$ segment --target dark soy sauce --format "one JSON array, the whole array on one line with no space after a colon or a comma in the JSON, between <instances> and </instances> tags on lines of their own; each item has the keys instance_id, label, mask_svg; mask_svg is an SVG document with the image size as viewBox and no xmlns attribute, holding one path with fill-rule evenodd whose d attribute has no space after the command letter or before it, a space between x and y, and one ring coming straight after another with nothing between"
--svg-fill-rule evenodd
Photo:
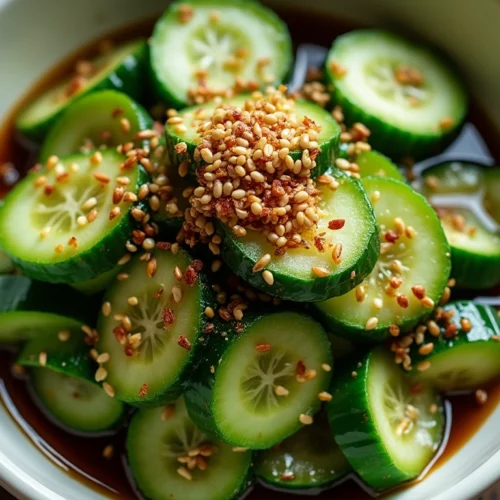
<instances>
[{"instance_id":1,"label":"dark soy sauce","mask_svg":"<svg viewBox=\"0 0 500 500\"><path fill-rule=\"evenodd\" d=\"M0 399L12 417L36 447L74 478L109 498L134 499L138 497L129 481L124 454L125 428L112 435L97 438L79 437L63 431L50 421L32 399L26 380L13 376L11 368L16 356L10 351L0 351ZM97 45L97 41L85 46L45 74L19 102L15 104L0 127L0 197L6 193L12 183L34 163L37 153L17 137L14 125L15 118L20 109L63 76L71 71L76 61L93 53ZM497 406L500 399L500 380L487 385L488 401L482 405L477 404L473 394L448 397L449 433L447 442L440 455L427 474L431 474L450 458L471 438ZM467 123L462 134L442 158L469 159L491 164L500 156L500 136L476 104L472 103ZM354 27L335 19L315 16L305 12L284 10L278 12L288 24L296 47L308 43L328 48L335 36ZM315 498L327 500L334 497L354 500L372 498L371 494L364 489L351 477L335 487L320 494ZM155 20L147 20L124 28L117 32L109 34L106 39L121 41L139 36L149 36ZM251 500L289 500L298 496L265 489L257 484L247 498ZM110 460L103 457L103 449L111 444L115 452ZM312 46L313 59L319 57ZM492 290L489 295L497 295L499 291Z\"/></svg>"}]
</instances>

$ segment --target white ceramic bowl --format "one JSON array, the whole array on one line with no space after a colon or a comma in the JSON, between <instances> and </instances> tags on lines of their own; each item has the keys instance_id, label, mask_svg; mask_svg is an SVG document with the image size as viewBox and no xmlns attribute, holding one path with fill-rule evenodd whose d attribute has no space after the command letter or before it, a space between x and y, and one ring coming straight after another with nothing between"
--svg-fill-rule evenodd
<instances>
[{"instance_id":1,"label":"white ceramic bowl","mask_svg":"<svg viewBox=\"0 0 500 500\"><path fill-rule=\"evenodd\" d=\"M284 4L322 13L330 12L367 23L415 33L447 51L460 65L474 94L491 114L496 126L500 128L500 66L497 59L500 52L500 0L334 0L274 0L271 4ZM37 78L53 64L85 42L120 26L159 13L165 8L166 0L0 0L0 121L10 107ZM62 469L32 445L4 409L0 406L0 483L19 498L39 500L95 500L105 498L68 476ZM474 437L454 457L415 487L395 494L393 498L399 500L451 500L476 498L500 479L500 407L490 417Z\"/></svg>"}]
</instances>

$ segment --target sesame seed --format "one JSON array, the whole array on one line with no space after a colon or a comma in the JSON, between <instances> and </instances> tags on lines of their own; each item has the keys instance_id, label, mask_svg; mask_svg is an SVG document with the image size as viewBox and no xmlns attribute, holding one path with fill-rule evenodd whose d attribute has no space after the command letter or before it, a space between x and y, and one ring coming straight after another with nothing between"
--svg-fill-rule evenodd
<instances>
[{"instance_id":1,"label":"sesame seed","mask_svg":"<svg viewBox=\"0 0 500 500\"><path fill-rule=\"evenodd\" d=\"M462 318L460 321L460 323L462 330L466 333L470 332L472 328L472 323L466 318Z\"/></svg>"},{"instance_id":2,"label":"sesame seed","mask_svg":"<svg viewBox=\"0 0 500 500\"><path fill-rule=\"evenodd\" d=\"M109 383L105 382L102 385L103 388L106 393L109 397L114 398L115 396L115 391L113 387Z\"/></svg>"},{"instance_id":3,"label":"sesame seed","mask_svg":"<svg viewBox=\"0 0 500 500\"><path fill-rule=\"evenodd\" d=\"M430 342L421 346L418 351L419 353L420 354L424 356L429 354L433 351L434 347L434 344Z\"/></svg>"},{"instance_id":4,"label":"sesame seed","mask_svg":"<svg viewBox=\"0 0 500 500\"><path fill-rule=\"evenodd\" d=\"M103 160L103 156L101 152L99 151L95 151L90 158L90 162L92 166L98 166Z\"/></svg>"},{"instance_id":5,"label":"sesame seed","mask_svg":"<svg viewBox=\"0 0 500 500\"><path fill-rule=\"evenodd\" d=\"M174 286L172 289L172 295L175 303L180 303L182 299L183 294L182 289L178 286Z\"/></svg>"},{"instance_id":6,"label":"sesame seed","mask_svg":"<svg viewBox=\"0 0 500 500\"><path fill-rule=\"evenodd\" d=\"M321 401L328 402L332 400L332 395L329 393L325 391L322 392L318 394L318 399Z\"/></svg>"},{"instance_id":7,"label":"sesame seed","mask_svg":"<svg viewBox=\"0 0 500 500\"><path fill-rule=\"evenodd\" d=\"M112 308L110 302L104 302L101 309L104 316L108 317L111 313Z\"/></svg>"},{"instance_id":8,"label":"sesame seed","mask_svg":"<svg viewBox=\"0 0 500 500\"><path fill-rule=\"evenodd\" d=\"M372 203L375 203L380 200L381 193L380 192L376 190L371 195L370 199Z\"/></svg>"},{"instance_id":9,"label":"sesame seed","mask_svg":"<svg viewBox=\"0 0 500 500\"><path fill-rule=\"evenodd\" d=\"M132 296L127 299L128 304L132 306L137 306L139 302L138 298L134 296Z\"/></svg>"},{"instance_id":10,"label":"sesame seed","mask_svg":"<svg viewBox=\"0 0 500 500\"><path fill-rule=\"evenodd\" d=\"M331 368L332 369L330 365L325 363L324 362L321 366L322 370L326 372L331 372Z\"/></svg>"},{"instance_id":11,"label":"sesame seed","mask_svg":"<svg viewBox=\"0 0 500 500\"><path fill-rule=\"evenodd\" d=\"M130 276L126 273L119 273L116 277L116 278L118 281L122 281L128 279L129 277Z\"/></svg>"},{"instance_id":12,"label":"sesame seed","mask_svg":"<svg viewBox=\"0 0 500 500\"><path fill-rule=\"evenodd\" d=\"M232 451L238 453L243 453L248 451L250 449L246 447L234 447L233 446Z\"/></svg>"},{"instance_id":13,"label":"sesame seed","mask_svg":"<svg viewBox=\"0 0 500 500\"><path fill-rule=\"evenodd\" d=\"M272 273L270 271L266 270L264 272L263 270L262 276L267 285L272 286L274 283L274 277Z\"/></svg>"},{"instance_id":14,"label":"sesame seed","mask_svg":"<svg viewBox=\"0 0 500 500\"><path fill-rule=\"evenodd\" d=\"M66 330L58 332L58 337L59 341L64 342L68 341L70 337L71 333L69 330Z\"/></svg>"},{"instance_id":15,"label":"sesame seed","mask_svg":"<svg viewBox=\"0 0 500 500\"><path fill-rule=\"evenodd\" d=\"M304 414L300 414L299 419L300 423L301 423L304 425L311 425L313 422L313 417L310 415Z\"/></svg>"},{"instance_id":16,"label":"sesame seed","mask_svg":"<svg viewBox=\"0 0 500 500\"><path fill-rule=\"evenodd\" d=\"M274 388L274 390L275 394L280 397L285 397L289 395L289 391L284 387L280 385L279 385Z\"/></svg>"},{"instance_id":17,"label":"sesame seed","mask_svg":"<svg viewBox=\"0 0 500 500\"><path fill-rule=\"evenodd\" d=\"M427 296L420 300L421 305L427 308L431 308L430 309L434 308L435 304L433 300L429 297L428 298Z\"/></svg>"},{"instance_id":18,"label":"sesame seed","mask_svg":"<svg viewBox=\"0 0 500 500\"><path fill-rule=\"evenodd\" d=\"M364 301L366 294L365 288L363 285L359 285L355 290L355 295L357 302L361 303L362 302Z\"/></svg>"},{"instance_id":19,"label":"sesame seed","mask_svg":"<svg viewBox=\"0 0 500 500\"><path fill-rule=\"evenodd\" d=\"M108 353L102 353L96 358L97 363L101 364L109 362L110 358L110 354Z\"/></svg>"},{"instance_id":20,"label":"sesame seed","mask_svg":"<svg viewBox=\"0 0 500 500\"><path fill-rule=\"evenodd\" d=\"M47 362L47 353L43 351L39 353L38 360L39 364L43 367L45 367Z\"/></svg>"},{"instance_id":21,"label":"sesame seed","mask_svg":"<svg viewBox=\"0 0 500 500\"><path fill-rule=\"evenodd\" d=\"M365 329L368 330L372 330L376 328L378 324L379 320L375 317L372 317L368 319L365 325Z\"/></svg>"},{"instance_id":22,"label":"sesame seed","mask_svg":"<svg viewBox=\"0 0 500 500\"><path fill-rule=\"evenodd\" d=\"M417 370L421 372L428 370L431 366L431 362L427 360L420 362L417 366Z\"/></svg>"},{"instance_id":23,"label":"sesame seed","mask_svg":"<svg viewBox=\"0 0 500 500\"><path fill-rule=\"evenodd\" d=\"M96 220L97 216L98 216L98 212L96 209L92 209L87 216L87 221L90 223Z\"/></svg>"},{"instance_id":24,"label":"sesame seed","mask_svg":"<svg viewBox=\"0 0 500 500\"><path fill-rule=\"evenodd\" d=\"M313 266L311 269L313 275L319 278L326 277L330 274L328 270L322 267Z\"/></svg>"},{"instance_id":25,"label":"sesame seed","mask_svg":"<svg viewBox=\"0 0 500 500\"><path fill-rule=\"evenodd\" d=\"M267 352L271 350L271 344L266 343L256 344L256 351L262 353Z\"/></svg>"},{"instance_id":26,"label":"sesame seed","mask_svg":"<svg viewBox=\"0 0 500 500\"><path fill-rule=\"evenodd\" d=\"M189 481L192 481L193 478L191 472L185 467L182 466L177 469L177 472L180 476Z\"/></svg>"},{"instance_id":27,"label":"sesame seed","mask_svg":"<svg viewBox=\"0 0 500 500\"><path fill-rule=\"evenodd\" d=\"M475 398L477 403L481 405L485 404L487 402L488 396L487 392L481 389L479 389L475 391Z\"/></svg>"},{"instance_id":28,"label":"sesame seed","mask_svg":"<svg viewBox=\"0 0 500 500\"><path fill-rule=\"evenodd\" d=\"M77 224L81 227L82 227L86 226L88 222L87 217L82 215L77 218Z\"/></svg>"},{"instance_id":29,"label":"sesame seed","mask_svg":"<svg viewBox=\"0 0 500 500\"><path fill-rule=\"evenodd\" d=\"M107 445L103 450L103 458L108 459L108 460L112 458L114 454L114 449L112 445Z\"/></svg>"},{"instance_id":30,"label":"sesame seed","mask_svg":"<svg viewBox=\"0 0 500 500\"><path fill-rule=\"evenodd\" d=\"M104 381L107 377L107 370L103 367L101 366L100 365L95 374L95 381L98 382Z\"/></svg>"},{"instance_id":31,"label":"sesame seed","mask_svg":"<svg viewBox=\"0 0 500 500\"><path fill-rule=\"evenodd\" d=\"M95 197L91 197L85 201L81 207L83 211L88 211L95 207L97 204L97 200Z\"/></svg>"}]
</instances>

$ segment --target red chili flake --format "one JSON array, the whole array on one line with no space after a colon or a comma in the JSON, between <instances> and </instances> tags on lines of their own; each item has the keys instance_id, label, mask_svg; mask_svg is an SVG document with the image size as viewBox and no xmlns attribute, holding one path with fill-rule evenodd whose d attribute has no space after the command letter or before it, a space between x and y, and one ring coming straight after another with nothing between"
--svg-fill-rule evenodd
<instances>
[{"instance_id":1,"label":"red chili flake","mask_svg":"<svg viewBox=\"0 0 500 500\"><path fill-rule=\"evenodd\" d=\"M191 349L191 344L187 338L185 336L181 335L180 334L178 341L178 345L188 351L192 350Z\"/></svg>"},{"instance_id":2,"label":"red chili flake","mask_svg":"<svg viewBox=\"0 0 500 500\"><path fill-rule=\"evenodd\" d=\"M411 288L411 289L416 298L420 300L424 298L426 294L426 291L424 287L420 285L416 285Z\"/></svg>"},{"instance_id":3,"label":"red chili flake","mask_svg":"<svg viewBox=\"0 0 500 500\"><path fill-rule=\"evenodd\" d=\"M319 252L323 252L324 250L323 241L325 240L319 237L320 236L315 236L314 239L314 244L316 248L317 248Z\"/></svg>"},{"instance_id":4,"label":"red chili flake","mask_svg":"<svg viewBox=\"0 0 500 500\"><path fill-rule=\"evenodd\" d=\"M132 239L133 243L140 246L144 241L146 237L146 235L143 231L137 230L133 230L132 233Z\"/></svg>"},{"instance_id":5,"label":"red chili flake","mask_svg":"<svg viewBox=\"0 0 500 500\"><path fill-rule=\"evenodd\" d=\"M334 219L328 222L328 228L331 230L338 230L344 227L345 223L345 219Z\"/></svg>"},{"instance_id":6,"label":"red chili flake","mask_svg":"<svg viewBox=\"0 0 500 500\"><path fill-rule=\"evenodd\" d=\"M143 384L140 389L139 393L139 397L142 398L146 396L148 392L148 386L147 384Z\"/></svg>"},{"instance_id":7,"label":"red chili flake","mask_svg":"<svg viewBox=\"0 0 500 500\"><path fill-rule=\"evenodd\" d=\"M424 388L424 384L422 383L418 383L411 386L410 389L411 394L416 395L420 393Z\"/></svg>"},{"instance_id":8,"label":"red chili flake","mask_svg":"<svg viewBox=\"0 0 500 500\"><path fill-rule=\"evenodd\" d=\"M198 276L198 268L201 269L197 264L195 268L194 262L197 262L193 261L187 268L184 274L184 280L187 286L191 287L194 286L197 280ZM201 263L201 267L204 265L199 261Z\"/></svg>"},{"instance_id":9,"label":"red chili flake","mask_svg":"<svg viewBox=\"0 0 500 500\"><path fill-rule=\"evenodd\" d=\"M215 327L216 326L212 323L207 323L204 328L203 332L205 333L203 334L210 334L214 331Z\"/></svg>"},{"instance_id":10,"label":"red chili flake","mask_svg":"<svg viewBox=\"0 0 500 500\"><path fill-rule=\"evenodd\" d=\"M124 352L127 357L132 357L135 355L136 351L135 347L133 345L129 344L127 344L124 348Z\"/></svg>"},{"instance_id":11,"label":"red chili flake","mask_svg":"<svg viewBox=\"0 0 500 500\"><path fill-rule=\"evenodd\" d=\"M399 237L399 236L396 232L392 230L389 230L384 233L384 237L386 241L390 243L394 243Z\"/></svg>"},{"instance_id":12,"label":"red chili flake","mask_svg":"<svg viewBox=\"0 0 500 500\"><path fill-rule=\"evenodd\" d=\"M295 476L294 474L290 472L286 472L286 473L281 474L281 480L286 481L291 481L295 480Z\"/></svg>"},{"instance_id":13,"label":"red chili flake","mask_svg":"<svg viewBox=\"0 0 500 500\"><path fill-rule=\"evenodd\" d=\"M409 304L409 302L407 296L399 294L398 294L396 299L399 306L403 308L407 308Z\"/></svg>"},{"instance_id":14,"label":"red chili flake","mask_svg":"<svg viewBox=\"0 0 500 500\"><path fill-rule=\"evenodd\" d=\"M44 194L48 196L50 196L54 190L54 186L52 185L46 185L44 188Z\"/></svg>"},{"instance_id":15,"label":"red chili flake","mask_svg":"<svg viewBox=\"0 0 500 500\"><path fill-rule=\"evenodd\" d=\"M217 311L219 312L219 316L225 321L229 321L232 320L232 316L231 315L227 310L226 308L221 308Z\"/></svg>"},{"instance_id":16,"label":"red chili flake","mask_svg":"<svg viewBox=\"0 0 500 500\"><path fill-rule=\"evenodd\" d=\"M159 299L163 293L164 292L164 288L159 288L155 293L153 297L156 299Z\"/></svg>"},{"instance_id":17,"label":"red chili flake","mask_svg":"<svg viewBox=\"0 0 500 500\"><path fill-rule=\"evenodd\" d=\"M127 332L123 325L120 324L113 329L113 332L117 341L122 345L126 344L126 340Z\"/></svg>"},{"instance_id":18,"label":"red chili flake","mask_svg":"<svg viewBox=\"0 0 500 500\"><path fill-rule=\"evenodd\" d=\"M272 190L271 188L272 195L279 198L285 194L285 191L280 180L276 179L272 181Z\"/></svg>"},{"instance_id":19,"label":"red chili flake","mask_svg":"<svg viewBox=\"0 0 500 500\"><path fill-rule=\"evenodd\" d=\"M446 327L444 334L445 337L448 338L455 336L458 332L458 328L456 324L452 322L450 322Z\"/></svg>"},{"instance_id":20,"label":"red chili flake","mask_svg":"<svg viewBox=\"0 0 500 500\"><path fill-rule=\"evenodd\" d=\"M196 259L192 261L191 265L196 272L200 272L203 268L204 265L202 261L198 259Z\"/></svg>"},{"instance_id":21,"label":"red chili flake","mask_svg":"<svg viewBox=\"0 0 500 500\"><path fill-rule=\"evenodd\" d=\"M296 374L301 376L305 374L306 370L306 366L301 359L297 362L296 369Z\"/></svg>"},{"instance_id":22,"label":"red chili flake","mask_svg":"<svg viewBox=\"0 0 500 500\"><path fill-rule=\"evenodd\" d=\"M76 237L72 236L68 241L68 245L73 247L76 248L78 247L78 242Z\"/></svg>"},{"instance_id":23,"label":"red chili flake","mask_svg":"<svg viewBox=\"0 0 500 500\"><path fill-rule=\"evenodd\" d=\"M120 108L116 108L112 111L112 115L110 115L114 118L116 118L120 116L124 113L124 110Z\"/></svg>"},{"instance_id":24,"label":"red chili flake","mask_svg":"<svg viewBox=\"0 0 500 500\"><path fill-rule=\"evenodd\" d=\"M162 319L163 323L165 326L172 325L175 319L175 314L173 310L168 308L169 307L165 307L162 311Z\"/></svg>"},{"instance_id":25,"label":"red chili flake","mask_svg":"<svg viewBox=\"0 0 500 500\"><path fill-rule=\"evenodd\" d=\"M97 333L90 336L86 335L84 338L84 342L89 346L93 346L96 345L99 340L99 336Z\"/></svg>"},{"instance_id":26,"label":"red chili flake","mask_svg":"<svg viewBox=\"0 0 500 500\"><path fill-rule=\"evenodd\" d=\"M263 353L271 350L271 345L267 343L262 343L264 344L257 344L256 347L257 352Z\"/></svg>"},{"instance_id":27,"label":"red chili flake","mask_svg":"<svg viewBox=\"0 0 500 500\"><path fill-rule=\"evenodd\" d=\"M244 324L241 322L237 322L234 327L235 332L238 334L242 333L244 329Z\"/></svg>"},{"instance_id":28,"label":"red chili flake","mask_svg":"<svg viewBox=\"0 0 500 500\"><path fill-rule=\"evenodd\" d=\"M158 250L166 251L171 250L172 244L168 242L157 242L156 244L156 248L160 249Z\"/></svg>"}]
</instances>

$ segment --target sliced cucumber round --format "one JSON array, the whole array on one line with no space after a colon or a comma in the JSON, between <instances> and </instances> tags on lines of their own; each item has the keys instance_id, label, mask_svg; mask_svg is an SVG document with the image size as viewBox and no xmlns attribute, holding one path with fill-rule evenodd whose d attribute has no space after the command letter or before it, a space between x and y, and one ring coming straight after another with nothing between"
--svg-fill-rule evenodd
<instances>
[{"instance_id":1,"label":"sliced cucumber round","mask_svg":"<svg viewBox=\"0 0 500 500\"><path fill-rule=\"evenodd\" d=\"M219 224L223 235L223 258L233 272L259 290L284 299L302 302L316 302L344 294L360 283L372 270L378 257L379 239L373 211L363 189L358 181L334 170L331 174L338 182L340 186L334 191L318 183L317 187L321 192L321 200L319 206L324 214L315 228L302 234L307 246L288 249L283 256L274 256L265 269L273 274L274 282L271 286L263 278L262 272L254 272L253 268L265 254L273 255L276 247L267 241L262 234L256 231L249 231L246 236L237 237L226 226ZM329 229L329 223L335 220L344 220L344 225L339 229ZM342 244L340 261L334 262L333 253L338 244ZM325 270L326 275L318 277L313 268Z\"/></svg>"},{"instance_id":2,"label":"sliced cucumber round","mask_svg":"<svg viewBox=\"0 0 500 500\"><path fill-rule=\"evenodd\" d=\"M185 500L227 500L240 498L251 484L250 469L253 455L248 451L235 452L230 445L207 436L194 425L187 414L183 400L180 399L166 407L142 409L134 415L128 429L126 445L128 462L137 487L145 497L160 500L180 499Z\"/></svg>"},{"instance_id":3,"label":"sliced cucumber round","mask_svg":"<svg viewBox=\"0 0 500 500\"><path fill-rule=\"evenodd\" d=\"M466 301L461 301L448 304L444 308L445 313L454 313L450 320L456 327L456 334L451 337L447 335L447 326L443 320L439 322L441 332L438 337L427 335L423 344L412 344L410 353L414 374L423 382L434 385L438 390L449 392L476 388L500 375L500 320L495 310L489 306L485 306ZM418 366L424 362L429 362L430 366L425 371L418 370ZM432 350L426 354L422 354L422 349L427 352L428 344L432 344Z\"/></svg>"},{"instance_id":4,"label":"sliced cucumber round","mask_svg":"<svg viewBox=\"0 0 500 500\"><path fill-rule=\"evenodd\" d=\"M339 480L350 472L351 468L340 449L333 439L326 415L322 411L316 415L313 425L308 425L286 440L270 449L259 453L256 458L255 473L262 481L276 488L287 490L305 490L313 488L324 488Z\"/></svg>"},{"instance_id":5,"label":"sliced cucumber round","mask_svg":"<svg viewBox=\"0 0 500 500\"><path fill-rule=\"evenodd\" d=\"M123 403L115 399L110 398L100 386L94 383L67 375L45 368L36 368L31 370L30 375L31 386L47 414L67 431L88 434L100 434L104 432L114 431L124 418L125 408Z\"/></svg>"},{"instance_id":6,"label":"sliced cucumber round","mask_svg":"<svg viewBox=\"0 0 500 500\"><path fill-rule=\"evenodd\" d=\"M71 284L70 286L76 290L88 296L95 295L107 289L115 279L117 275L121 270L122 266L118 265L112 269L103 273L92 279L85 281Z\"/></svg>"},{"instance_id":7,"label":"sliced cucumber round","mask_svg":"<svg viewBox=\"0 0 500 500\"><path fill-rule=\"evenodd\" d=\"M40 161L45 162L52 155L63 156L117 146L128 142L137 140L136 133L146 129L151 129L153 122L146 110L132 99L123 93L113 90L105 90L89 94L69 105L51 129L44 142L40 154Z\"/></svg>"},{"instance_id":8,"label":"sliced cucumber round","mask_svg":"<svg viewBox=\"0 0 500 500\"><path fill-rule=\"evenodd\" d=\"M135 194L147 178L142 166L136 165L128 169L121 168L124 157L112 150L102 151L100 160L91 154L66 157L56 165L50 164L40 172L33 172L20 182L8 195L0 212L0 244L22 271L28 276L48 282L72 283L91 279L113 268L126 251L124 246L134 227L134 221L130 214L134 204L123 200L118 204L113 204L113 194L119 177L128 176L127 190Z\"/></svg>"},{"instance_id":9,"label":"sliced cucumber round","mask_svg":"<svg viewBox=\"0 0 500 500\"><path fill-rule=\"evenodd\" d=\"M376 490L385 489L418 477L432 459L443 437L444 419L442 404L437 394L430 388L425 387L415 395L411 390L412 382L399 368L394 362L389 352L383 348L377 348L359 361L359 355L344 367L344 371L335 378L331 388L332 400L327 405L330 424L334 437L350 464L363 481Z\"/></svg>"},{"instance_id":10,"label":"sliced cucumber round","mask_svg":"<svg viewBox=\"0 0 500 500\"><path fill-rule=\"evenodd\" d=\"M35 281L23 276L0 276L0 343L17 343L47 333L55 333L71 328L79 329L82 322L92 322L94 314L92 305L86 297L64 286L47 284Z\"/></svg>"},{"instance_id":11,"label":"sliced cucumber round","mask_svg":"<svg viewBox=\"0 0 500 500\"><path fill-rule=\"evenodd\" d=\"M376 151L367 151L359 154L356 158L356 163L360 168L360 175L362 178L372 176L388 177L403 182L407 181L404 176L396 165L388 158L382 154Z\"/></svg>"},{"instance_id":12,"label":"sliced cucumber round","mask_svg":"<svg viewBox=\"0 0 500 500\"><path fill-rule=\"evenodd\" d=\"M244 330L237 335L233 333L213 332L208 339L199 364L194 371L191 382L186 385L184 394L189 414L198 427L209 434L215 435L236 446L254 449L266 449L280 442L300 429L304 422L312 421L311 417L319 408L318 394L327 388L331 375L321 367L325 364L332 366L332 358L328 338L320 325L308 316L292 312L280 312L261 316L245 315Z\"/></svg>"},{"instance_id":13,"label":"sliced cucumber round","mask_svg":"<svg viewBox=\"0 0 500 500\"><path fill-rule=\"evenodd\" d=\"M218 103L213 102L189 107L179 112L177 117L182 119L183 128L179 129L179 125L167 123L165 128L166 132L167 146L174 165L179 166L181 162L187 161L193 178L197 168L204 162L196 158L195 151L202 140L197 128L211 118L216 108L227 105L245 110L252 109L249 104L255 100L251 95L243 94ZM320 152L316 158L316 166L311 174L318 177L333 165L338 154L341 129L330 113L313 103L305 100L295 100L290 115L294 117L297 123L302 123L306 117L315 122L321 129L318 135L318 141ZM293 150L289 153L294 161L301 159L302 150ZM175 147L181 143L185 143L185 151L179 153Z\"/></svg>"},{"instance_id":14,"label":"sliced cucumber round","mask_svg":"<svg viewBox=\"0 0 500 500\"><path fill-rule=\"evenodd\" d=\"M189 102L195 102L200 87L215 95L224 95L235 86L236 82L254 82L259 86L282 83L288 75L292 62L292 48L290 36L286 25L271 11L257 2L244 0L192 0L172 3L156 24L151 41L151 64L153 81L158 97L165 102L177 108L185 107Z\"/></svg>"},{"instance_id":15,"label":"sliced cucumber round","mask_svg":"<svg viewBox=\"0 0 500 500\"><path fill-rule=\"evenodd\" d=\"M82 95L98 90L107 89L117 89L135 98L139 98L142 94L142 85L147 48L144 40L135 40L119 46L105 54L98 56L90 61L88 71L81 75L77 73L59 83L41 95L18 115L16 126L22 133L31 139L37 141L42 140L50 128L68 105Z\"/></svg>"},{"instance_id":16,"label":"sliced cucumber round","mask_svg":"<svg viewBox=\"0 0 500 500\"><path fill-rule=\"evenodd\" d=\"M498 195L493 191L500 183L495 184L496 170L472 163L454 161L437 165L425 170L419 186L422 192L436 208L451 248L452 262L452 274L458 286L477 289L488 289L500 283L500 240L498 223L500 218L495 219L494 201Z\"/></svg>"},{"instance_id":17,"label":"sliced cucumber round","mask_svg":"<svg viewBox=\"0 0 500 500\"><path fill-rule=\"evenodd\" d=\"M155 253L157 273L148 278L147 269L148 263L141 261L139 256L122 269L127 279L115 282L105 295L104 302L110 305L111 313L106 316L102 311L98 321L99 342L96 347L98 351L110 353L110 360L106 364L107 375L106 382L112 386L118 399L134 405L161 404L179 396L182 383L189 373L197 351L198 337L203 330L206 318L204 312L210 296L202 274L198 275L194 281L196 264L183 249L175 255L169 251ZM187 273L183 282L179 282L173 274L176 267L182 272Z\"/></svg>"},{"instance_id":18,"label":"sliced cucumber round","mask_svg":"<svg viewBox=\"0 0 500 500\"><path fill-rule=\"evenodd\" d=\"M442 149L454 138L467 113L467 94L459 78L447 64L431 49L411 42L391 33L379 30L355 30L336 38L327 58L326 69L327 76L334 87L333 97L335 102L342 107L347 123L361 122L371 130L370 143L377 149L393 158L400 159L406 157L425 158Z\"/></svg>"},{"instance_id":19,"label":"sliced cucumber round","mask_svg":"<svg viewBox=\"0 0 500 500\"><path fill-rule=\"evenodd\" d=\"M363 185L372 201L381 237L379 258L373 271L357 288L344 295L313 305L331 332L358 340L381 341L390 336L389 329L394 324L403 332L411 329L437 305L446 286L450 271L450 251L438 217L422 196L407 185L392 179L379 177L370 177L363 180ZM420 287L415 295L413 287Z\"/></svg>"}]
</instances>

